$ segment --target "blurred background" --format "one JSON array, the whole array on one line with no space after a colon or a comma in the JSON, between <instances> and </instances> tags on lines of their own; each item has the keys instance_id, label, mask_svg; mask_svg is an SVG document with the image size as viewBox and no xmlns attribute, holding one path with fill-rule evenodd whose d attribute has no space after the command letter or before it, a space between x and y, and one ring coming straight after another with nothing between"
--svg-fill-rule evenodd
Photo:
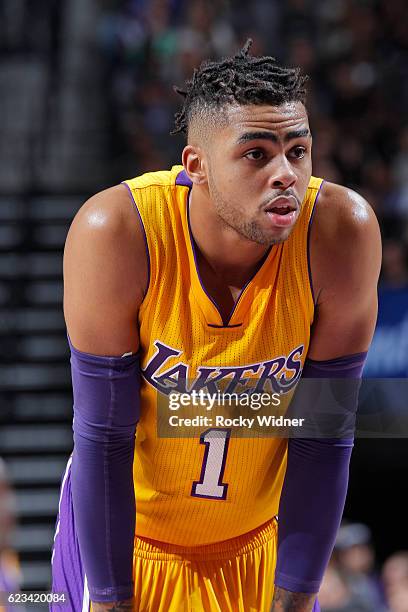
<instances>
[{"instance_id":1,"label":"blurred background","mask_svg":"<svg viewBox=\"0 0 408 612\"><path fill-rule=\"evenodd\" d=\"M236 52L250 35L254 40L253 54L270 54L287 65L300 65L310 76L308 109L314 138L314 174L356 189L369 200L379 217L384 243L379 322L365 374L371 377L408 378L408 35L406 0L230 0L148 0L0 0L0 458L0 588L49 589L50 557L61 475L72 447L70 375L62 309L62 248L70 221L85 199L95 192L148 170L165 169L179 162L184 138L168 136L179 101L171 86L182 84L205 57L217 58ZM408 478L408 443L398 436L393 439L357 439L343 527L322 590L323 609L341 612L375 611L408 612L408 542L406 489Z\"/></svg>"}]
</instances>

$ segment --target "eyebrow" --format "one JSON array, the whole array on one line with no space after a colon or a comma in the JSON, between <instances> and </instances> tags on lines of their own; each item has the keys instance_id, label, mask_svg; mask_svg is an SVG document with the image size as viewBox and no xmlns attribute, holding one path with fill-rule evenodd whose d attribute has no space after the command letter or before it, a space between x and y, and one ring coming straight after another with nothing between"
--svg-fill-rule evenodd
<instances>
[{"instance_id":1,"label":"eyebrow","mask_svg":"<svg viewBox=\"0 0 408 612\"><path fill-rule=\"evenodd\" d=\"M250 141L255 140L268 140L276 143L280 141L276 134L270 131L263 131L257 132L247 132L241 135L237 140L237 144L244 144ZM289 132L284 136L283 141L287 142L294 139L311 136L309 129L305 128L300 130L294 130Z\"/></svg>"}]
</instances>

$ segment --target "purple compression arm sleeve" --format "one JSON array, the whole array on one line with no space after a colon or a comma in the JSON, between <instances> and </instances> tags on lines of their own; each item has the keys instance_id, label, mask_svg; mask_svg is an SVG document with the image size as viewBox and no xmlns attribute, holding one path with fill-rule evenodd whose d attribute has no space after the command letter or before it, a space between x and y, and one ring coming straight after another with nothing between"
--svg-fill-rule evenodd
<instances>
[{"instance_id":1,"label":"purple compression arm sleeve","mask_svg":"<svg viewBox=\"0 0 408 612\"><path fill-rule=\"evenodd\" d=\"M326 439L290 439L288 443L288 463L279 508L278 535L278 553L274 584L291 592L317 593L319 589L334 543L343 512L348 483L349 465L353 444L353 438L339 439ZM327 361L306 360L303 372L303 377L314 378L360 378L366 357L366 352ZM347 396L348 405L344 406L345 413L356 409L358 388L356 384L354 397Z\"/></svg>"},{"instance_id":2,"label":"purple compression arm sleeve","mask_svg":"<svg viewBox=\"0 0 408 612\"><path fill-rule=\"evenodd\" d=\"M133 555L135 524L135 504L132 468L133 464L136 426L139 416L139 394L140 372L138 355L129 355L122 357L108 357L96 356L77 351L70 342L74 405L74 447L72 467L72 490L75 522L81 554L91 599L96 602L108 602L131 598L133 594Z\"/></svg>"}]
</instances>

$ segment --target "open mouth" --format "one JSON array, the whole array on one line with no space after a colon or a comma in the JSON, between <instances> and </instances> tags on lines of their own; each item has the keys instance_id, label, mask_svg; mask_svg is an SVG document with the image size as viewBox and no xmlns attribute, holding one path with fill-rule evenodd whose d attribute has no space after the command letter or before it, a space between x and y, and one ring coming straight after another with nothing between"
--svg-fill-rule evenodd
<instances>
[{"instance_id":1,"label":"open mouth","mask_svg":"<svg viewBox=\"0 0 408 612\"><path fill-rule=\"evenodd\" d=\"M265 208L265 212L270 213L272 213L280 215L286 215L289 213L294 211L294 209L289 206L274 206L266 209Z\"/></svg>"},{"instance_id":2,"label":"open mouth","mask_svg":"<svg viewBox=\"0 0 408 612\"><path fill-rule=\"evenodd\" d=\"M270 223L274 226L283 227L287 227L292 225L296 219L297 207L295 199L292 197L285 197L283 196L276 199L264 208L264 212L266 213Z\"/></svg>"},{"instance_id":3,"label":"open mouth","mask_svg":"<svg viewBox=\"0 0 408 612\"><path fill-rule=\"evenodd\" d=\"M282 215L286 215L292 212L296 211L297 208L295 198L293 197L282 196L277 198L276 198L269 204L265 207L264 211L270 213Z\"/></svg>"}]
</instances>

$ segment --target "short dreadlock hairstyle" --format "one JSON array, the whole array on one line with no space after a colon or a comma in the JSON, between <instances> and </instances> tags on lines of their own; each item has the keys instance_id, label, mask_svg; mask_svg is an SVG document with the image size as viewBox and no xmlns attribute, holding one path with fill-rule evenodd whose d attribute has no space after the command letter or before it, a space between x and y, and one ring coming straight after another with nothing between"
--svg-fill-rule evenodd
<instances>
[{"instance_id":1,"label":"short dreadlock hairstyle","mask_svg":"<svg viewBox=\"0 0 408 612\"><path fill-rule=\"evenodd\" d=\"M191 119L197 115L208 116L210 112L216 111L219 117L220 110L227 105L236 103L240 105L257 104L267 104L278 106L286 102L292 102L299 101L305 104L306 98L306 91L305 84L309 77L301 74L300 68L287 68L278 65L274 57L268 56L255 57L248 54L253 41L249 38L243 48L235 55L219 61L205 61L195 70L191 79L186 81L184 90L174 86L174 90L184 98L183 108L175 116L175 126L171 134L183 133L187 134Z\"/></svg>"}]
</instances>

